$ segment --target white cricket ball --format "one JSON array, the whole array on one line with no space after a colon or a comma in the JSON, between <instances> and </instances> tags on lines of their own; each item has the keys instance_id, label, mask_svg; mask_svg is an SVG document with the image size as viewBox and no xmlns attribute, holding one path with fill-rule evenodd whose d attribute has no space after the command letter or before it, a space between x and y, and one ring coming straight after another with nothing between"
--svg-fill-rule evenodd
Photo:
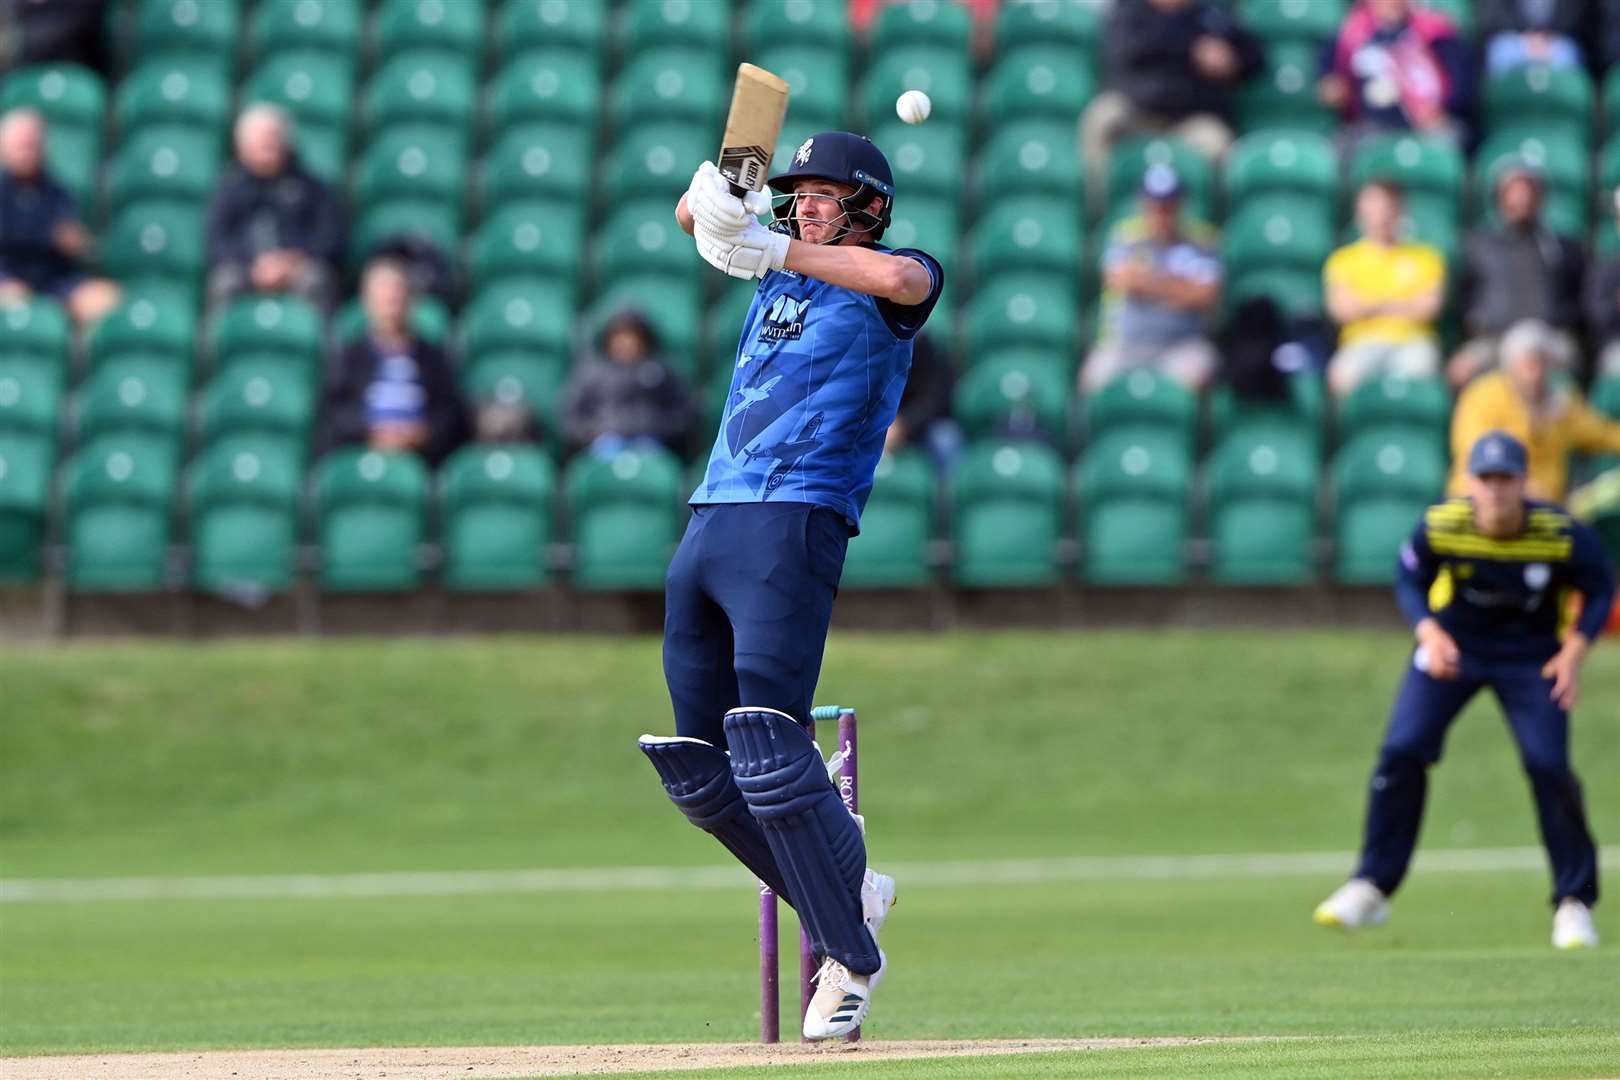
<instances>
[{"instance_id":1,"label":"white cricket ball","mask_svg":"<svg viewBox=\"0 0 1620 1080\"><path fill-rule=\"evenodd\" d=\"M910 124L920 124L929 117L931 110L931 100L925 92L913 89L903 93L896 101L896 113L903 122Z\"/></svg>"}]
</instances>

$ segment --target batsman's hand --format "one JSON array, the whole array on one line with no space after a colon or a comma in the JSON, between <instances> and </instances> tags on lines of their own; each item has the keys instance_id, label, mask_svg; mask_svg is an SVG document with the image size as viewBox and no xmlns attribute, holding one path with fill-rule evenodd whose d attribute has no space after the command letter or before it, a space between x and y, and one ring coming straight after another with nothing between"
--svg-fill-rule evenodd
<instances>
[{"instance_id":1,"label":"batsman's hand","mask_svg":"<svg viewBox=\"0 0 1620 1080\"><path fill-rule=\"evenodd\" d=\"M738 231L728 234L717 234L701 223L697 224L694 235L699 253L711 265L733 277L746 280L761 278L770 270L782 270L791 241L787 235L771 231L754 220Z\"/></svg>"},{"instance_id":2,"label":"batsman's hand","mask_svg":"<svg viewBox=\"0 0 1620 1080\"><path fill-rule=\"evenodd\" d=\"M1566 712L1573 709L1579 697L1579 673L1590 643L1584 635L1578 632L1571 632L1566 638L1559 652L1542 667L1541 672L1542 677L1552 679L1553 683L1549 696L1551 700Z\"/></svg>"},{"instance_id":3,"label":"batsman's hand","mask_svg":"<svg viewBox=\"0 0 1620 1080\"><path fill-rule=\"evenodd\" d=\"M1433 618L1428 618L1417 624L1416 633L1422 655L1419 668L1436 680L1452 680L1459 677L1461 657L1460 650L1451 635Z\"/></svg>"},{"instance_id":4,"label":"batsman's hand","mask_svg":"<svg viewBox=\"0 0 1620 1080\"><path fill-rule=\"evenodd\" d=\"M694 174L687 192L686 204L696 226L706 228L716 236L732 235L742 231L759 216L770 209L770 199L762 192L748 192L740 199L732 193L730 184L712 162L705 161Z\"/></svg>"}]
</instances>

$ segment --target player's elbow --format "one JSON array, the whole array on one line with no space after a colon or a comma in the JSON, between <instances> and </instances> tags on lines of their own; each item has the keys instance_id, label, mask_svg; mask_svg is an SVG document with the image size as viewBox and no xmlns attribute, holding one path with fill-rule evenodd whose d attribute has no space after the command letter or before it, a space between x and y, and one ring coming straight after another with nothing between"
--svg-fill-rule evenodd
<instances>
[{"instance_id":1,"label":"player's elbow","mask_svg":"<svg viewBox=\"0 0 1620 1080\"><path fill-rule=\"evenodd\" d=\"M922 303L932 290L932 278L928 270L915 259L900 257L889 259L884 272L885 280L881 283L882 295L896 304L911 306Z\"/></svg>"}]
</instances>

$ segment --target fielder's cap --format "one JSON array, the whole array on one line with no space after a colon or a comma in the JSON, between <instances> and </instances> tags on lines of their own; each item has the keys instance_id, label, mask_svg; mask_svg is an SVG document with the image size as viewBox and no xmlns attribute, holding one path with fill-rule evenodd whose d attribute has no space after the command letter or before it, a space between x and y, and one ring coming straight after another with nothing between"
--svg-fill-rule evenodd
<instances>
[{"instance_id":1,"label":"fielder's cap","mask_svg":"<svg viewBox=\"0 0 1620 1080\"><path fill-rule=\"evenodd\" d=\"M1496 430L1487 433L1479 438L1471 449L1468 462L1468 470L1471 475L1502 475L1523 476L1527 470L1527 452L1524 444L1506 431Z\"/></svg>"},{"instance_id":2,"label":"fielder's cap","mask_svg":"<svg viewBox=\"0 0 1620 1080\"><path fill-rule=\"evenodd\" d=\"M1174 169L1169 165L1158 163L1149 166L1143 176L1141 188L1142 194L1148 198L1158 200L1170 200L1178 198L1182 191L1181 179Z\"/></svg>"}]
</instances>

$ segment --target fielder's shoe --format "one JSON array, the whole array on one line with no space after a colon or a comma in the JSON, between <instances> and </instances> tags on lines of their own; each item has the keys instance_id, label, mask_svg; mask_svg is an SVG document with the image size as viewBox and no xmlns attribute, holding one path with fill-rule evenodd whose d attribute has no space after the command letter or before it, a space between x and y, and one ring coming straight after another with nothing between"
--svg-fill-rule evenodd
<instances>
[{"instance_id":1,"label":"fielder's shoe","mask_svg":"<svg viewBox=\"0 0 1620 1080\"><path fill-rule=\"evenodd\" d=\"M1383 924L1388 919L1390 906L1386 897L1370 880L1355 878L1347 882L1316 907L1313 918L1318 925L1349 930L1355 930Z\"/></svg>"},{"instance_id":2,"label":"fielder's shoe","mask_svg":"<svg viewBox=\"0 0 1620 1080\"><path fill-rule=\"evenodd\" d=\"M1566 896L1558 906L1553 920L1552 943L1555 948L1565 950L1597 947L1599 940L1589 908L1576 898Z\"/></svg>"},{"instance_id":3,"label":"fielder's shoe","mask_svg":"<svg viewBox=\"0 0 1620 1080\"><path fill-rule=\"evenodd\" d=\"M886 958L880 949L880 969L869 976L851 972L841 963L829 957L823 963L815 977L817 987L803 1019L802 1032L805 1039L820 1040L841 1037L861 1026L869 1012L871 994L886 972Z\"/></svg>"}]
</instances>

